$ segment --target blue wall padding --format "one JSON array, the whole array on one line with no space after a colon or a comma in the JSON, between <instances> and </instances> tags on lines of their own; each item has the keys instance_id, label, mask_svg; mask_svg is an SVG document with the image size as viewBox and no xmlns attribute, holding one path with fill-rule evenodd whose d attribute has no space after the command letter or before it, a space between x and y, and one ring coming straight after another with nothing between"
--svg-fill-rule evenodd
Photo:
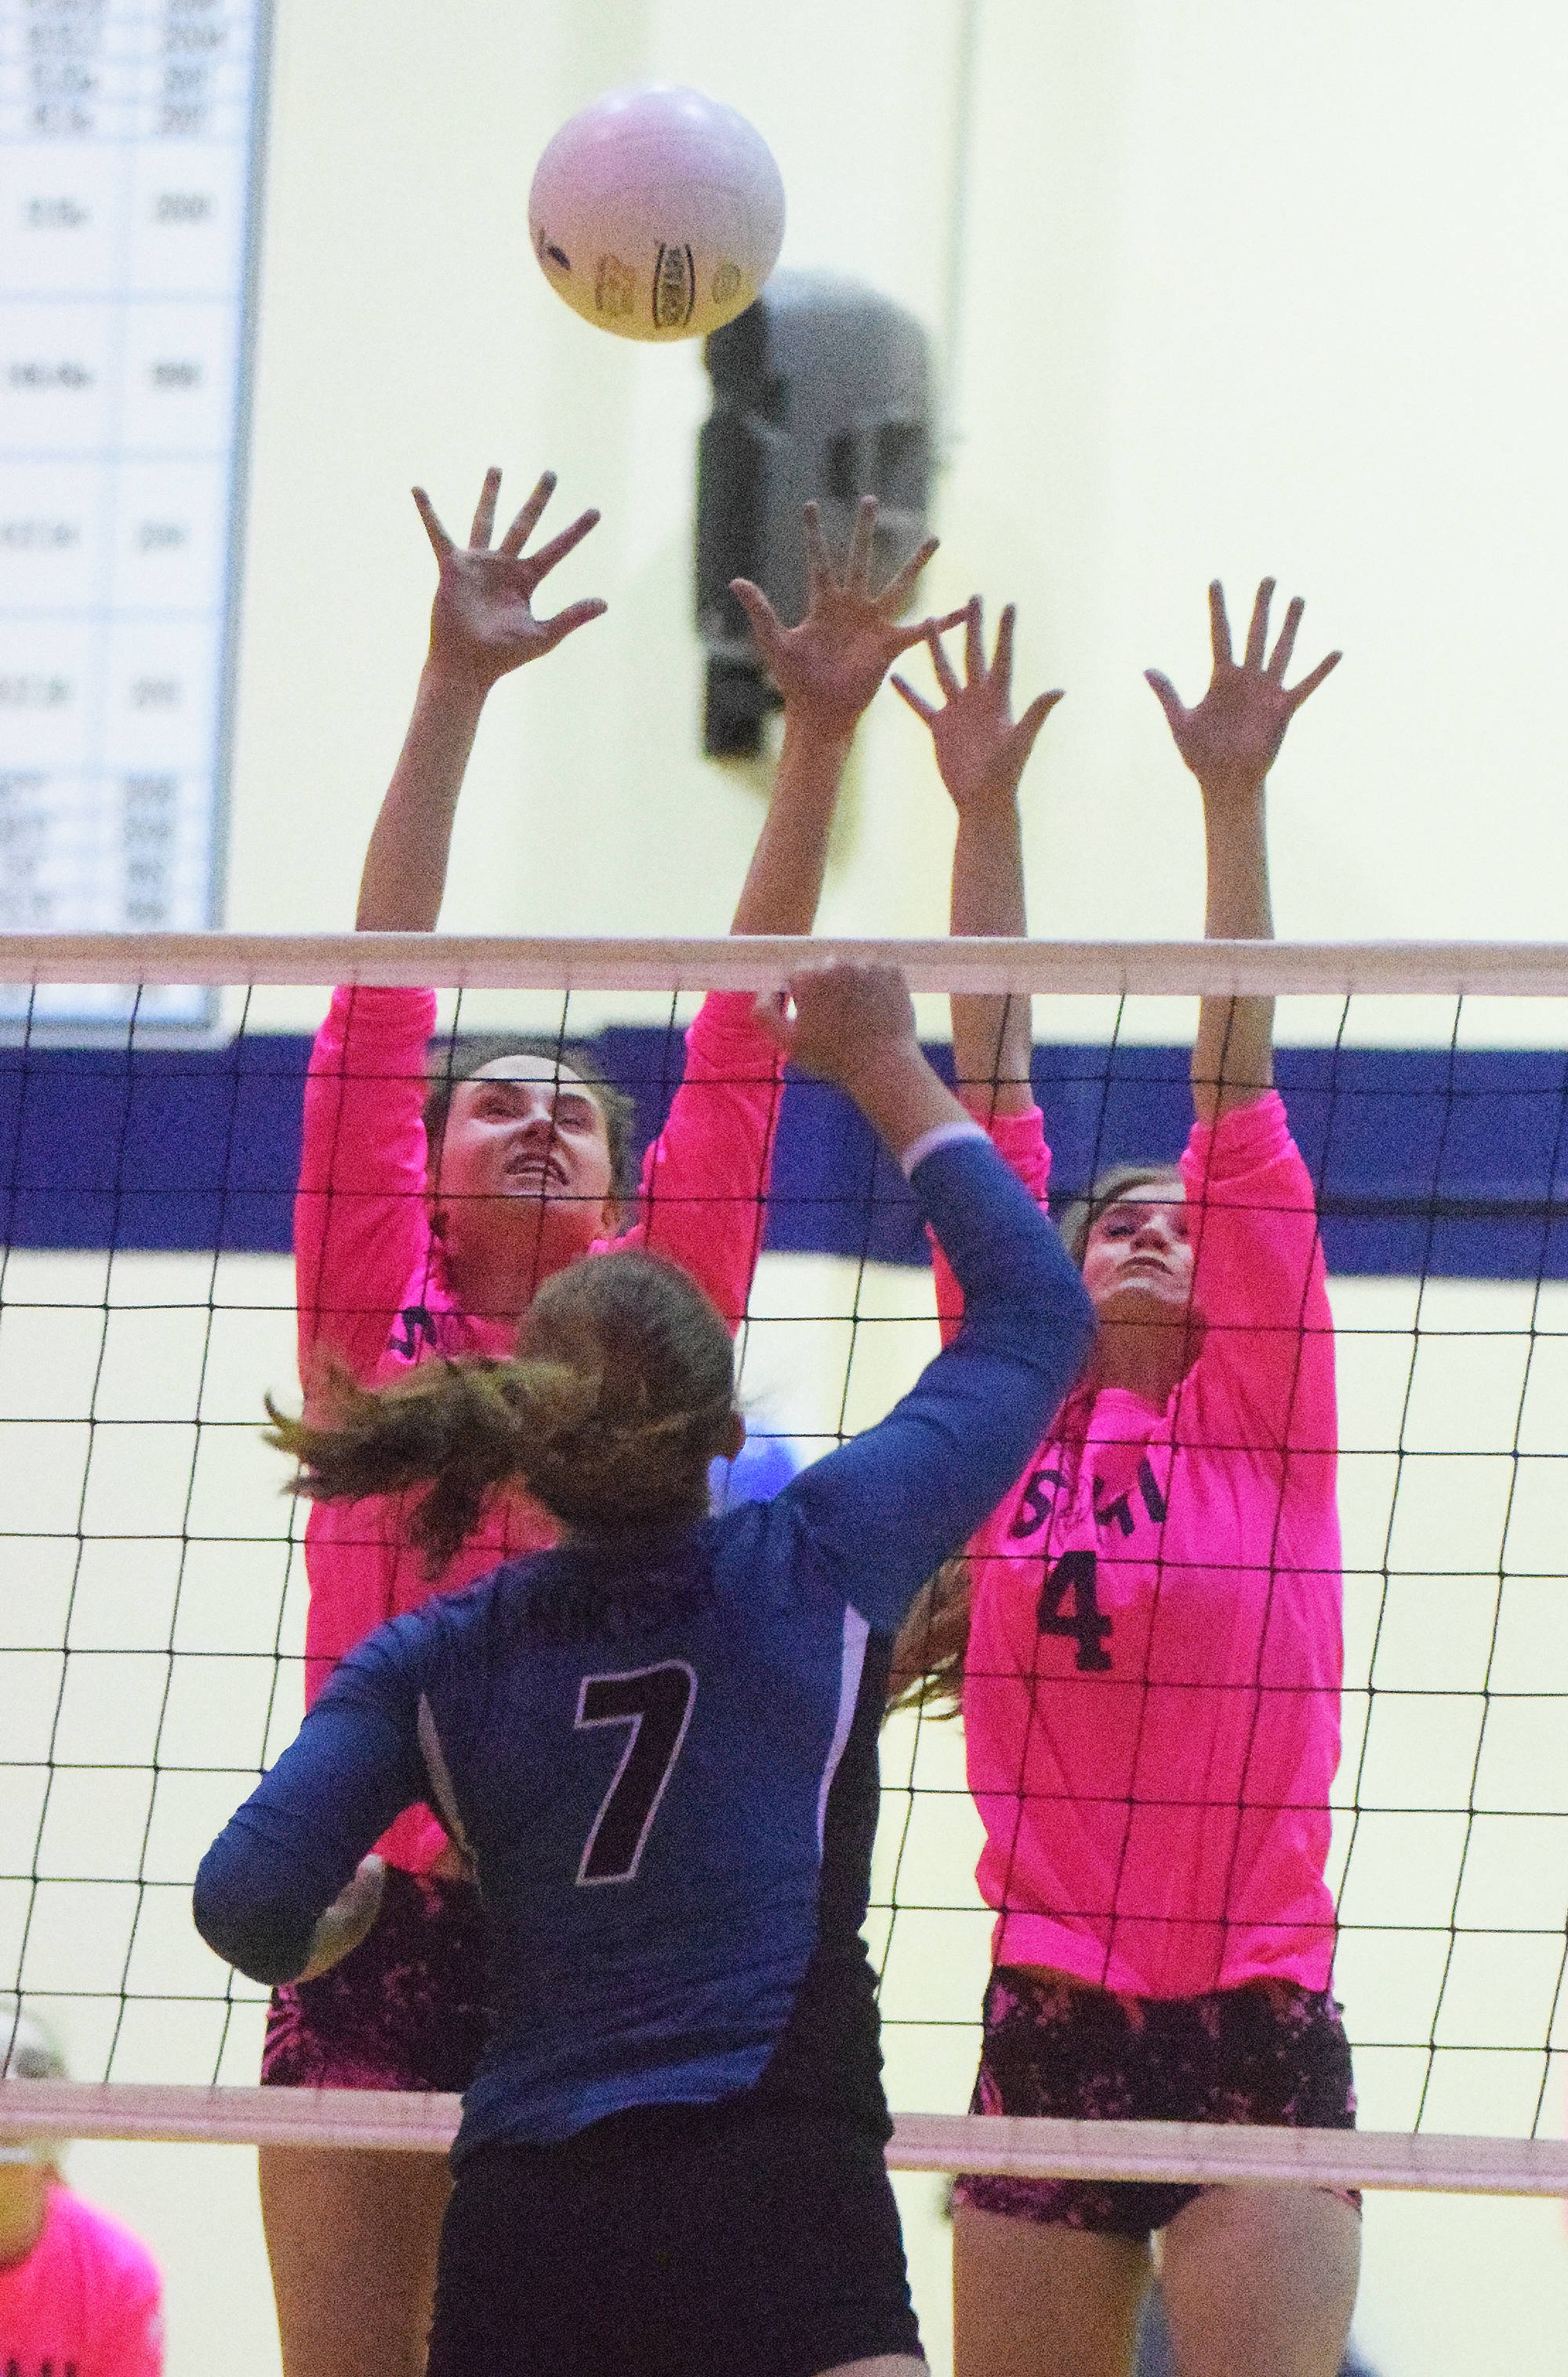
<instances>
[{"instance_id":1,"label":"blue wall padding","mask_svg":"<svg viewBox=\"0 0 1568 2377\"><path fill-rule=\"evenodd\" d=\"M258 1033L216 1050L0 1048L0 1239L21 1248L287 1251L307 1039ZM1560 1052L1287 1048L1276 1060L1293 1126L1319 1187L1329 1265L1335 1272L1508 1278L1568 1277L1568 1057ZM820 1083L793 1083L781 1120L766 1244L913 1264L926 1260L906 1187L849 1102ZM1051 1129L1059 1199L1115 1161L1175 1156L1191 1120L1183 1049L1064 1046L1037 1049L1034 1079ZM680 1043L663 1031L623 1027L600 1035L609 1072L636 1098L643 1138L659 1127L678 1075Z\"/></svg>"}]
</instances>

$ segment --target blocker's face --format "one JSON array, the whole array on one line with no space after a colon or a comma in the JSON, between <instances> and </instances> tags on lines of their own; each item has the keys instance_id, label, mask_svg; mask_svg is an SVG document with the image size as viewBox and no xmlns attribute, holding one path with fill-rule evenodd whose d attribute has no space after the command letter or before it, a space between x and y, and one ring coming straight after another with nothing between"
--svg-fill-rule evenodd
<instances>
[{"instance_id":1,"label":"blocker's face","mask_svg":"<svg viewBox=\"0 0 1568 2377\"><path fill-rule=\"evenodd\" d=\"M441 1206L460 1229L464 1202L481 1198L572 1203L582 1210L586 1235L591 1236L612 1217L612 1163L604 1111L592 1092L569 1066L542 1057L520 1052L495 1059L453 1089L440 1154L436 1189Z\"/></svg>"},{"instance_id":2,"label":"blocker's face","mask_svg":"<svg viewBox=\"0 0 1568 2377\"><path fill-rule=\"evenodd\" d=\"M1188 1212L1181 1182L1159 1183L1133 1190L1106 1208L1091 1227L1085 1249L1082 1277L1096 1308L1104 1313L1112 1303L1129 1319L1137 1304L1157 1306L1166 1312L1187 1307L1192 1294L1194 1260Z\"/></svg>"}]
</instances>

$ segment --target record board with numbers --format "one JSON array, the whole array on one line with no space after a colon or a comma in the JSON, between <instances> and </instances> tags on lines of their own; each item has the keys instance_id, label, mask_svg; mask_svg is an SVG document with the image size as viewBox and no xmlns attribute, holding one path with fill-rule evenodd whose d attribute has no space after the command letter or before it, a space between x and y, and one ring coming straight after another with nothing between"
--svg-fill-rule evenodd
<instances>
[{"instance_id":1,"label":"record board with numbers","mask_svg":"<svg viewBox=\"0 0 1568 2377\"><path fill-rule=\"evenodd\" d=\"M0 0L0 930L190 930L219 922L245 431L251 300L264 124L268 0ZM112 1023L131 1014L131 995L103 986L0 991L0 1021L57 1027ZM141 993L136 1024L200 1025L209 994L160 988Z\"/></svg>"}]
</instances>

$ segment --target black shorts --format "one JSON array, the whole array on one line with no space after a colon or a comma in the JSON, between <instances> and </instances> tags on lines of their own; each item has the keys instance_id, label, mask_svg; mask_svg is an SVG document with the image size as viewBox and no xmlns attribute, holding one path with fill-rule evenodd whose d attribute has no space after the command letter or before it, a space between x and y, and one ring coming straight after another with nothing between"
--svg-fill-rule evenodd
<instances>
[{"instance_id":1,"label":"black shorts","mask_svg":"<svg viewBox=\"0 0 1568 2377\"><path fill-rule=\"evenodd\" d=\"M980 2067L970 2111L1008 2116L1145 2120L1348 2129L1356 2126L1350 2049L1333 1996L1282 1980L1262 1980L1187 1999L1151 2000L1003 1966L994 1971L987 1992ZM965 2175L956 2180L953 2202L1026 2221L1146 2240L1206 2190L1197 2185L1088 2181ZM1335 2190L1356 2207L1360 2194Z\"/></svg>"},{"instance_id":2,"label":"black shorts","mask_svg":"<svg viewBox=\"0 0 1568 2377\"><path fill-rule=\"evenodd\" d=\"M709 2106L641 2108L607 2118L560 2144L481 2146L460 2160L443 2233L428 2377L807 2377L866 2357L921 2354L897 2211L880 2140L865 2129L754 2092Z\"/></svg>"},{"instance_id":3,"label":"black shorts","mask_svg":"<svg viewBox=\"0 0 1568 2377\"><path fill-rule=\"evenodd\" d=\"M417 1875L388 1866L378 1919L361 1944L318 1979L277 1988L268 2012L261 2075L264 2084L462 2093L473 2079L488 2027L484 1928L478 1891L469 1882Z\"/></svg>"}]
</instances>

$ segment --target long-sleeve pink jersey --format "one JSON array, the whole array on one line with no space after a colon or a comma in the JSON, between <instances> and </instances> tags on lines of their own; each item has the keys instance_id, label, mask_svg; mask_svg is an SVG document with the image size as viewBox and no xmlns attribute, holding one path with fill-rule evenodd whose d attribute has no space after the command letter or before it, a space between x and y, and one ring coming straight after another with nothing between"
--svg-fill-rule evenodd
<instances>
[{"instance_id":1,"label":"long-sleeve pink jersey","mask_svg":"<svg viewBox=\"0 0 1568 2377\"><path fill-rule=\"evenodd\" d=\"M339 987L315 1041L306 1082L295 1239L301 1378L309 1385L327 1355L369 1383L395 1380L432 1356L509 1354L511 1332L458 1309L427 1201L426 1047L435 1024L434 994L418 989ZM687 1034L684 1073L665 1128L644 1159L637 1224L588 1252L645 1248L679 1263L699 1283L734 1330L743 1320L761 1239L781 1072L776 1048L753 1021L751 994L710 994ZM410 1543L405 1497L312 1506L304 1534L307 1578L306 1702L311 1703L339 1660L385 1620L418 1607L434 1592L455 1592L516 1554L548 1547L558 1532L545 1511L521 1497L507 1499L434 1581ZM402 1815L379 1846L391 1862L418 1872L430 1869L448 1837L426 1809Z\"/></svg>"},{"instance_id":2,"label":"long-sleeve pink jersey","mask_svg":"<svg viewBox=\"0 0 1568 2377\"><path fill-rule=\"evenodd\" d=\"M977 1880L993 1908L995 1962L1050 1965L1100 1986L1160 1998L1189 1996L1273 1976L1324 1989L1333 1962L1334 1909L1324 1879L1330 1828L1328 1795L1338 1760L1342 1637L1333 1333L1310 1178L1273 1093L1194 1129L1181 1163L1195 1249L1193 1306L1206 1326L1198 1358L1163 1411L1123 1390L1075 1391L1017 1487L971 1543L973 1605L964 1699L968 1779L987 1833ZM1050 1161L1039 1112L994 1119L992 1137L1024 1183L1044 1203ZM951 1319L957 1293L937 1257L939 1307Z\"/></svg>"}]
</instances>

